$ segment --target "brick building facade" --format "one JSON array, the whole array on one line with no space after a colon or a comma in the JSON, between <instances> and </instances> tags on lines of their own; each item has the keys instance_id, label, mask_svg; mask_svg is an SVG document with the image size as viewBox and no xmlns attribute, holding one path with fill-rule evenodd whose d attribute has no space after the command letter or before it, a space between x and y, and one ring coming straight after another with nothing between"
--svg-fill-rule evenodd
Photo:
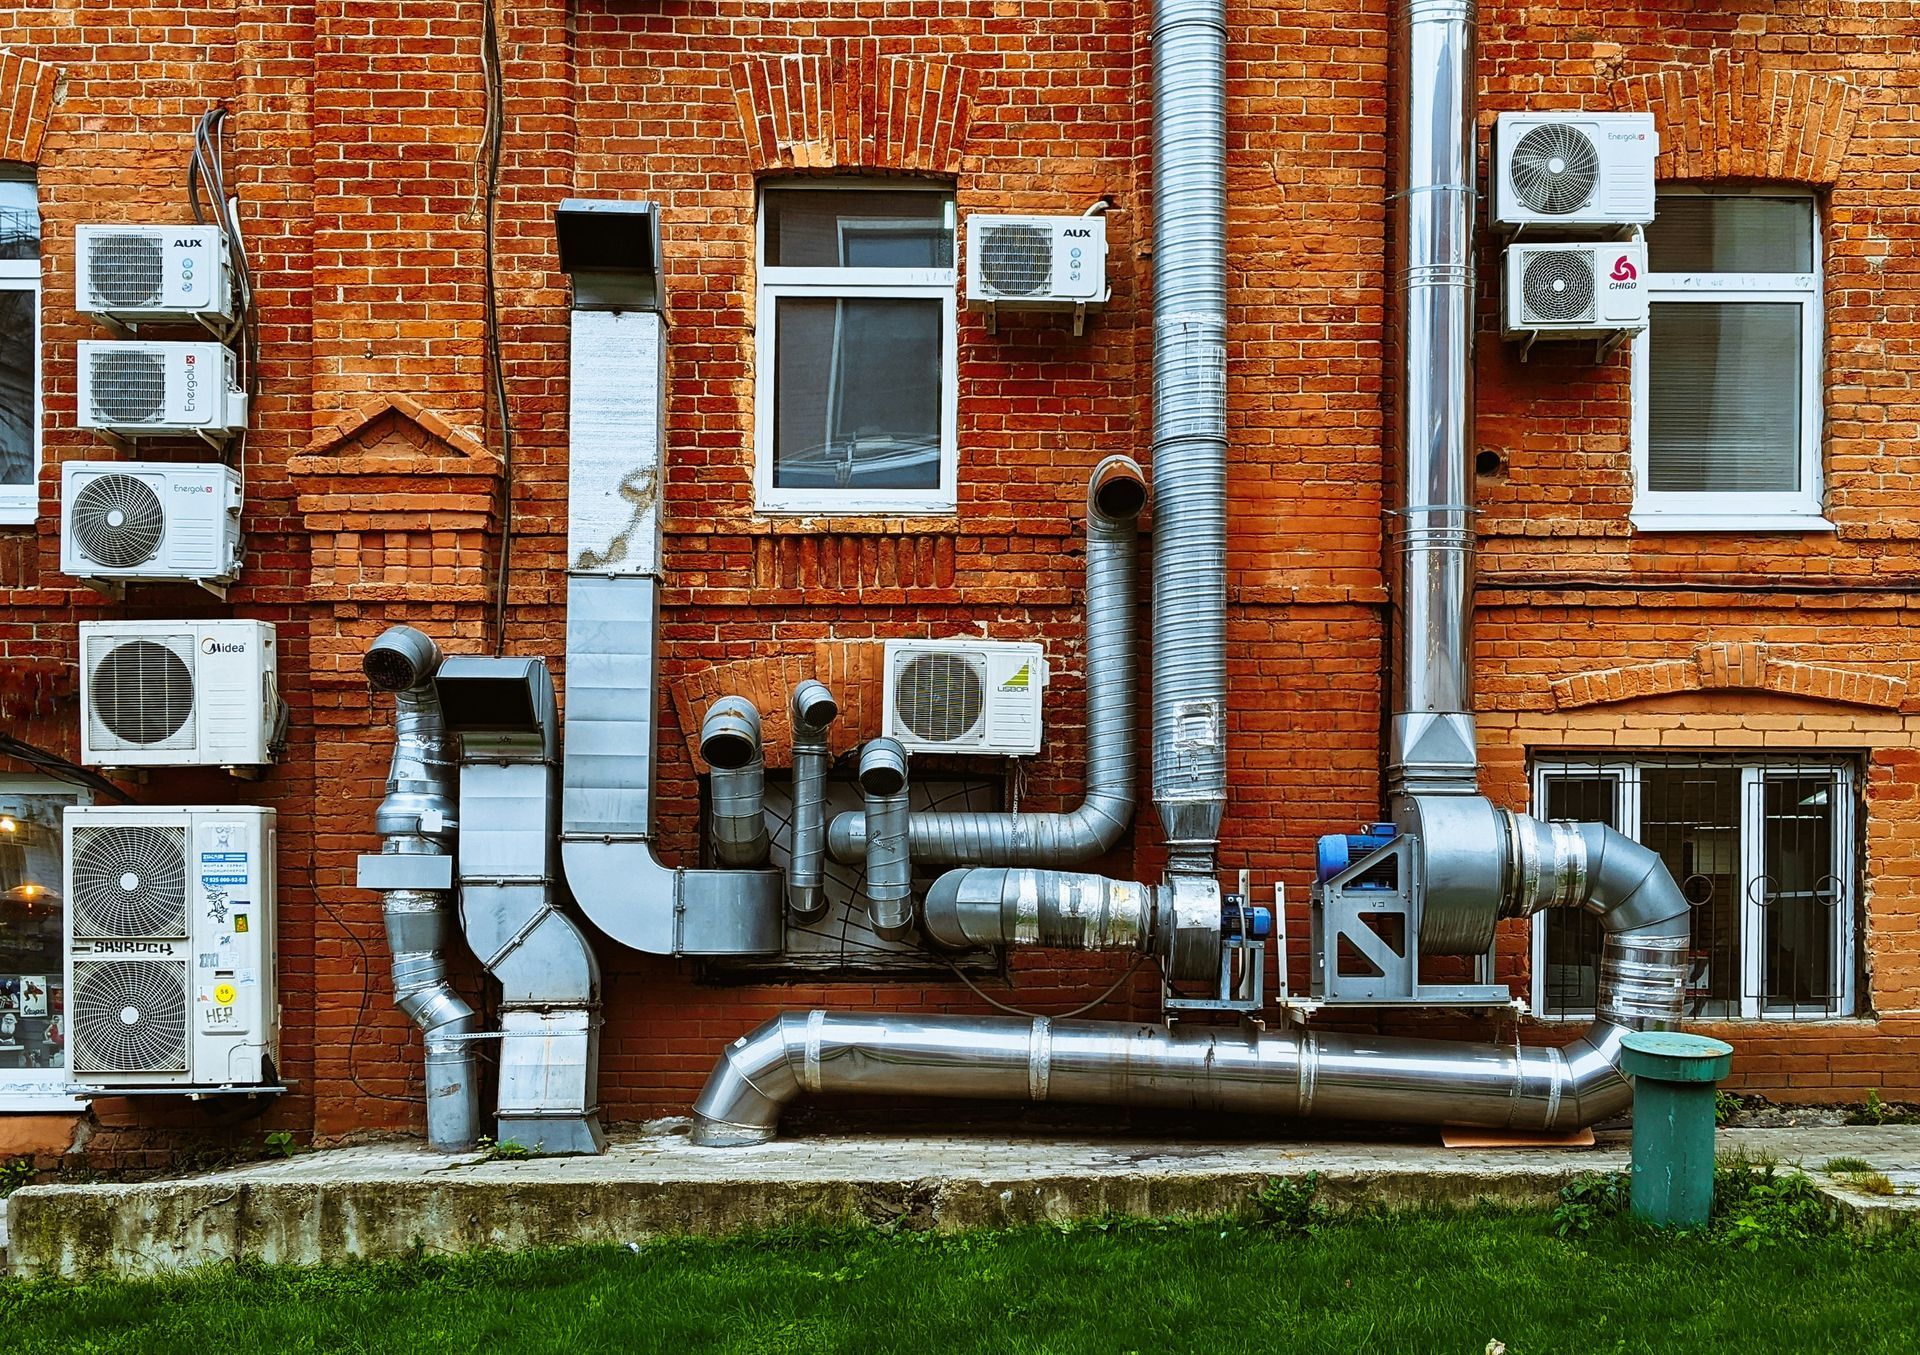
<instances>
[{"instance_id":1,"label":"brick building facade","mask_svg":"<svg viewBox=\"0 0 1920 1355\"><path fill-rule=\"evenodd\" d=\"M663 210L669 349L666 644L660 828L687 861L699 851L698 714L722 690L753 695L768 716L770 766L785 765L784 692L815 672L843 695L836 751L878 731L880 639L977 631L1046 643L1056 672L1044 750L1025 772L1026 805L1070 804L1080 770L1079 523L1087 470L1111 450L1145 458L1151 249L1145 4L771 4L522 3L499 12L505 114L492 245L498 322L487 328L486 96L480 4L320 2L232 8L19 6L0 19L0 158L38 187L41 438L37 504L0 529L0 694L19 737L71 756L77 751L75 621L236 615L277 622L292 741L266 780L163 770L136 791L150 803L261 802L279 809L285 1097L256 1124L326 1137L419 1127L419 1036L392 1008L376 899L352 887L387 763L391 706L367 692L359 655L393 621L415 623L455 652L492 649L505 540L505 650L560 659L565 610L567 287L554 251L553 210L564 196L650 198ZM1662 132L1661 186L1805 195L1816 228L1822 417L1813 425L1824 520L1787 525L1637 521L1631 352L1500 342L1497 242L1480 249L1478 705L1487 790L1516 809L1560 793L1603 794L1684 827L1701 901L1731 928L1703 1024L1736 1041L1735 1088L1795 1101L1920 1100L1920 637L1909 605L1920 568L1920 484L1900 456L1920 422L1920 259L1909 93L1920 21L1893 3L1637 11L1574 3L1481 11L1481 122L1520 109L1651 110ZM1378 814L1389 599L1383 571L1389 7L1266 9L1230 5L1230 803L1222 865L1292 887L1295 984L1315 839ZM1080 338L1061 316L958 317L954 510L898 517L758 512L755 482L756 213L765 184L853 177L947 183L963 220L972 211L1073 213L1106 199L1113 297ZM148 585L111 604L58 572L59 464L104 450L75 420L75 341L98 335L72 308L73 226L88 221L186 221L185 170L194 121L217 101L233 110L229 169L257 279L264 375L247 450L247 573L224 605L186 586ZM607 1005L600 1091L613 1121L684 1112L722 1045L773 1012L802 1005L974 1011L979 999L940 971L769 981L603 946ZM221 1120L194 1107L106 1099L0 1125L0 1141L133 1163ZM1781 980L1762 918L1725 894L1776 876L1810 850L1846 983ZM1094 958L1026 956L1001 995L1047 1010L1099 991L1120 969ZM1835 805L1814 848L1786 841L1791 813L1741 808L1783 767L1799 800ZM1523 927L1509 924L1502 978L1552 1006ZM1740 798L1722 813L1654 807L1672 778ZM1109 873L1155 870L1159 834L1145 810ZM1156 994L1143 979L1105 1010L1150 1016ZM498 344L508 429L489 394L488 343Z\"/></svg>"}]
</instances>

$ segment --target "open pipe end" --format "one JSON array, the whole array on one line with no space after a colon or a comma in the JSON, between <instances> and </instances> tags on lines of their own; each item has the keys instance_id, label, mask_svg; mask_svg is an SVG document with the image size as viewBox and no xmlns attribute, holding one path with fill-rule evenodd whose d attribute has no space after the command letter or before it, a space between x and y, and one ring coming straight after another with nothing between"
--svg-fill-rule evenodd
<instances>
[{"instance_id":1,"label":"open pipe end","mask_svg":"<svg viewBox=\"0 0 1920 1355\"><path fill-rule=\"evenodd\" d=\"M809 679L802 682L794 689L791 700L791 715L796 728L820 734L836 719L839 713L837 702L828 688L817 680Z\"/></svg>"},{"instance_id":2,"label":"open pipe end","mask_svg":"<svg viewBox=\"0 0 1920 1355\"><path fill-rule=\"evenodd\" d=\"M1122 522L1136 517L1146 506L1148 492L1144 472L1131 457L1117 454L1106 458L1097 465L1089 481L1089 511L1108 519Z\"/></svg>"},{"instance_id":3,"label":"open pipe end","mask_svg":"<svg viewBox=\"0 0 1920 1355\"><path fill-rule=\"evenodd\" d=\"M759 756L761 745L760 717L757 708L743 698L723 697L709 708L702 724L700 748L703 758L714 768L720 770L736 770L746 766Z\"/></svg>"},{"instance_id":4,"label":"open pipe end","mask_svg":"<svg viewBox=\"0 0 1920 1355\"><path fill-rule=\"evenodd\" d=\"M362 665L364 675L371 686L382 691L404 691L420 685L430 679L439 666L441 654L433 640L412 626L398 625L390 628L378 637L363 656Z\"/></svg>"},{"instance_id":5,"label":"open pipe end","mask_svg":"<svg viewBox=\"0 0 1920 1355\"><path fill-rule=\"evenodd\" d=\"M907 772L907 753L902 745L889 737L870 740L863 748L859 762L858 778L863 791L874 796L890 796L899 794L905 788Z\"/></svg>"}]
</instances>

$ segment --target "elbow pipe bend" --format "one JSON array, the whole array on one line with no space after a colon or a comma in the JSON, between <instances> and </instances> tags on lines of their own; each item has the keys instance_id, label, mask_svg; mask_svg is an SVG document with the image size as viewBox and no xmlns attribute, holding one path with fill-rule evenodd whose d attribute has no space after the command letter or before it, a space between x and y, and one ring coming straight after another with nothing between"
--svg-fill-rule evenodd
<instances>
[{"instance_id":1,"label":"elbow pipe bend","mask_svg":"<svg viewBox=\"0 0 1920 1355\"><path fill-rule=\"evenodd\" d=\"M752 703L736 695L715 700L702 721L701 751L710 766L710 836L716 860L725 867L759 866L766 858L769 842L764 813L764 762L759 711Z\"/></svg>"}]
</instances>

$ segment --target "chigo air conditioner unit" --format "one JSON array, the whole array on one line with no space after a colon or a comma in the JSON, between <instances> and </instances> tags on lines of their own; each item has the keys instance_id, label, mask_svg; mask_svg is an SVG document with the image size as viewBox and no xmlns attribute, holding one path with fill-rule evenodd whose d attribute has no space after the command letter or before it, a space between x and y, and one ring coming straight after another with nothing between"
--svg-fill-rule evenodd
<instances>
[{"instance_id":1,"label":"chigo air conditioner unit","mask_svg":"<svg viewBox=\"0 0 1920 1355\"><path fill-rule=\"evenodd\" d=\"M239 576L241 565L241 482L237 471L221 464L75 461L62 466L61 572L109 590L127 582L182 580L196 582L216 592Z\"/></svg>"},{"instance_id":2,"label":"chigo air conditioner unit","mask_svg":"<svg viewBox=\"0 0 1920 1355\"><path fill-rule=\"evenodd\" d=\"M1643 113L1500 114L1493 135L1492 208L1494 225L1510 231L1581 230L1616 231L1653 222L1655 214L1654 166L1660 140L1651 115Z\"/></svg>"},{"instance_id":3,"label":"chigo air conditioner unit","mask_svg":"<svg viewBox=\"0 0 1920 1355\"><path fill-rule=\"evenodd\" d=\"M1596 244L1514 244L1505 253L1502 319L1505 337L1526 339L1596 339L1608 344L1645 329L1648 320L1645 247L1637 241Z\"/></svg>"},{"instance_id":4,"label":"chigo air conditioner unit","mask_svg":"<svg viewBox=\"0 0 1920 1355\"><path fill-rule=\"evenodd\" d=\"M1042 737L1042 701L1049 674L1043 650L1036 644L958 638L939 641L888 641L884 650L883 724L886 732L910 751L1019 756L1038 753Z\"/></svg>"},{"instance_id":5,"label":"chigo air conditioner unit","mask_svg":"<svg viewBox=\"0 0 1920 1355\"><path fill-rule=\"evenodd\" d=\"M217 227L206 225L81 225L76 228L75 252L76 309L99 319L122 325L199 323L224 336L235 322L230 257L226 238Z\"/></svg>"},{"instance_id":6,"label":"chigo air conditioner unit","mask_svg":"<svg viewBox=\"0 0 1920 1355\"><path fill-rule=\"evenodd\" d=\"M1098 306L1108 298L1106 222L1102 215L1062 217L972 214L966 218L967 255L966 294L970 307L997 309L1072 310L1078 318L1088 306Z\"/></svg>"},{"instance_id":7,"label":"chigo air conditioner unit","mask_svg":"<svg viewBox=\"0 0 1920 1355\"><path fill-rule=\"evenodd\" d=\"M252 807L86 807L70 807L65 814L66 993L69 1069L75 1083L108 1091L157 1090L189 1092L256 1087L274 1081L279 1024L275 945L275 811Z\"/></svg>"},{"instance_id":8,"label":"chigo air conditioner unit","mask_svg":"<svg viewBox=\"0 0 1920 1355\"><path fill-rule=\"evenodd\" d=\"M78 425L123 438L196 436L218 447L247 424L248 399L237 380L234 353L221 343L124 341L81 341L78 345Z\"/></svg>"},{"instance_id":9,"label":"chigo air conditioner unit","mask_svg":"<svg viewBox=\"0 0 1920 1355\"><path fill-rule=\"evenodd\" d=\"M84 622L79 625L81 664L81 762L92 766L125 767L206 765L253 769L273 761L283 708L276 686L276 629L269 623L239 619L191 622Z\"/></svg>"}]
</instances>

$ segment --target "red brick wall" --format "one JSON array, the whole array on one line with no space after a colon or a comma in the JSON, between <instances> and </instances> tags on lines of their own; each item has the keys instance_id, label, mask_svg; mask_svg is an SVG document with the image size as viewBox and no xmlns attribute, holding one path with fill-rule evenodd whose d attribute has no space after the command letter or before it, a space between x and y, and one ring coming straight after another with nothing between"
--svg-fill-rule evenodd
<instances>
[{"instance_id":1,"label":"red brick wall","mask_svg":"<svg viewBox=\"0 0 1920 1355\"><path fill-rule=\"evenodd\" d=\"M551 208L568 194L651 196L665 209L671 342L662 828L669 852L692 859L698 796L683 726L712 665L841 663L872 639L974 629L1048 642L1059 680L1028 803L1064 804L1077 794L1081 684L1074 559L1085 472L1106 451L1146 455L1150 197L1145 0L1079 5L969 0L928 14L861 0L677 8L592 1L501 6L508 120L495 247L515 471L507 496L483 366L479 6L324 2L230 10L149 5L137 43L112 6L17 9L0 18L0 57L0 153L38 159L46 223L47 463L38 531L0 531L0 663L71 661L76 618L237 614L278 620L296 732L284 767L256 786L190 773L155 774L148 799L258 798L281 807L287 1098L263 1123L331 1134L418 1126L419 1040L390 1007L376 901L350 888L386 761L389 712L358 680L358 652L383 625L411 620L456 649L487 649L501 522L514 524L507 648L561 658L564 612L566 289L552 250ZM1478 652L1491 792L1519 804L1528 750L1581 738L1714 745L1712 730L1644 709L1647 677L1617 680L1625 704L1562 705L1556 691L1609 691L1613 670L1695 664L1699 647L1765 642L1769 662L1843 672L1816 695L1830 703L1912 682L1920 487L1905 451L1915 432L1916 189L1908 173L1911 6L1875 3L1845 32L1819 6L1674 12L1564 4L1482 9L1482 119L1520 107L1651 107L1663 118L1668 178L1795 180L1822 193L1829 283L1828 536L1650 537L1630 532L1625 355L1596 366L1572 347L1542 346L1526 366L1497 341L1492 243L1484 251L1479 440L1502 464L1480 482L1484 544ZM1304 904L1313 839L1376 812L1386 611L1381 569L1387 6L1231 7L1232 797L1223 864ZM961 510L949 518L798 525L755 518L751 506L753 202L761 176L842 172L949 174L968 210L1074 210L1107 196L1114 299L1078 340L1058 317L961 318ZM236 113L231 165L260 278L267 377L250 446L248 577L226 608L187 590L146 587L115 608L54 573L57 462L100 450L74 429L70 237L84 219L179 219L192 120L222 98ZM1741 1030L1737 1076L1752 1089L1798 1097L1919 1096L1920 978L1913 977L1915 770L1903 700L1831 708L1889 712L1897 730L1766 726L1784 688L1719 683L1663 699L1749 711L1760 742L1815 738L1869 751L1869 936L1877 1022ZM775 1010L801 1004L976 1009L966 990L944 982L703 986L688 965L608 947L604 1096L616 1120L684 1109L722 1043ZM1043 1007L1108 980L1111 965L1023 955L1015 996ZM1149 810L1108 870L1153 872L1158 832ZM161 1145L138 1110L108 1111L137 1128L94 1136L99 1154ZM30 723L34 738L71 749L70 700ZM1145 982L1111 1011L1152 1009Z\"/></svg>"}]
</instances>

